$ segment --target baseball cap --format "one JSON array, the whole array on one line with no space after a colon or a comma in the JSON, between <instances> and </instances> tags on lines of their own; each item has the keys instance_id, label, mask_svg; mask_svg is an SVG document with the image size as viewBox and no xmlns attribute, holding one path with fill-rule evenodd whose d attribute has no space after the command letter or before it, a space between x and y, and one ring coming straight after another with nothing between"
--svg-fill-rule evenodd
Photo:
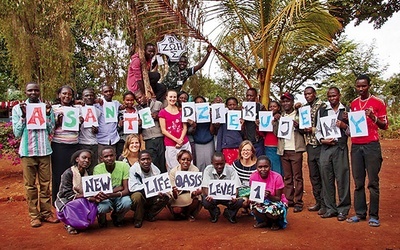
<instances>
[{"instance_id":1,"label":"baseball cap","mask_svg":"<svg viewBox=\"0 0 400 250\"><path fill-rule=\"evenodd\" d=\"M280 98L282 101L285 97L286 98L290 100L294 100L294 96L290 93L289 92L285 92Z\"/></svg>"}]
</instances>

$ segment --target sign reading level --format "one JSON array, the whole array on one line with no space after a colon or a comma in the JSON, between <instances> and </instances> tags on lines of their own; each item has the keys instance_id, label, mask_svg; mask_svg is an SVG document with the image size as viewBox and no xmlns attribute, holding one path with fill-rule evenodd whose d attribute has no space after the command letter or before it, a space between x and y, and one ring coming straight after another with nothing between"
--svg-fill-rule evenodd
<instances>
[{"instance_id":1,"label":"sign reading level","mask_svg":"<svg viewBox=\"0 0 400 250\"><path fill-rule=\"evenodd\" d=\"M210 180L210 182L208 192L208 196L210 196L214 199L219 200L231 200L231 199L236 197L236 191L235 182L231 180Z\"/></svg>"}]
</instances>

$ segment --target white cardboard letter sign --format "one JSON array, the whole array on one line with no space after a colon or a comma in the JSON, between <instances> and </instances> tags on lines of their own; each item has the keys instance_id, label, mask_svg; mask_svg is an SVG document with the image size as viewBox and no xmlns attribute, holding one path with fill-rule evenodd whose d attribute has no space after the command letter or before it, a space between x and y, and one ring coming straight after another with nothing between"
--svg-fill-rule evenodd
<instances>
[{"instance_id":1,"label":"white cardboard letter sign","mask_svg":"<svg viewBox=\"0 0 400 250\"><path fill-rule=\"evenodd\" d=\"M112 174L108 173L106 174L102 174L82 177L82 186L84 194L84 197L88 197L97 195L99 192L108 193L112 193L113 191L112 186L111 175Z\"/></svg>"},{"instance_id":2,"label":"white cardboard letter sign","mask_svg":"<svg viewBox=\"0 0 400 250\"><path fill-rule=\"evenodd\" d=\"M143 181L146 198L154 197L160 193L166 193L172 191L172 189L168 173L165 173L146 178Z\"/></svg>"}]
</instances>

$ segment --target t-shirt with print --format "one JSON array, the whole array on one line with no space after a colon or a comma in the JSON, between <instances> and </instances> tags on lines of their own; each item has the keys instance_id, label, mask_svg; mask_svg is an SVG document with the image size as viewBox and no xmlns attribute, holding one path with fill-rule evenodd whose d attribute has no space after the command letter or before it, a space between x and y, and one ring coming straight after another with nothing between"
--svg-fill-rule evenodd
<instances>
[{"instance_id":1,"label":"t-shirt with print","mask_svg":"<svg viewBox=\"0 0 400 250\"><path fill-rule=\"evenodd\" d=\"M177 138L180 138L183 130L183 124L181 118L182 114L180 110L178 114L172 114L167 111L168 110L162 109L159 113L159 118L163 118L165 119L165 123L166 129L170 134ZM164 142L165 146L175 146L176 142L166 136L164 136ZM184 144L188 142L188 138L185 134L184 140Z\"/></svg>"}]
</instances>

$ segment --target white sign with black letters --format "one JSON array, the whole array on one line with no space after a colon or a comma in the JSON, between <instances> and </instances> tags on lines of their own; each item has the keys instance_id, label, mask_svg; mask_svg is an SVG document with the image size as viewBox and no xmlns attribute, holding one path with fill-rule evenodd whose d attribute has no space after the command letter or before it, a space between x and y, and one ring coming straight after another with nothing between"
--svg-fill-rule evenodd
<instances>
[{"instance_id":1,"label":"white sign with black letters","mask_svg":"<svg viewBox=\"0 0 400 250\"><path fill-rule=\"evenodd\" d=\"M146 198L154 197L160 193L167 193L172 191L172 186L171 186L169 177L168 173L164 173L158 175L149 177L144 179L143 181Z\"/></svg>"},{"instance_id":2,"label":"white sign with black letters","mask_svg":"<svg viewBox=\"0 0 400 250\"><path fill-rule=\"evenodd\" d=\"M278 133L277 136L278 138L282 138L290 140L293 130L293 119L289 117L281 117L279 121Z\"/></svg>"},{"instance_id":3,"label":"white sign with black letters","mask_svg":"<svg viewBox=\"0 0 400 250\"><path fill-rule=\"evenodd\" d=\"M193 102L186 102L182 103L182 122L187 122L189 119L193 121L196 121L195 107L195 103Z\"/></svg>"},{"instance_id":4,"label":"white sign with black letters","mask_svg":"<svg viewBox=\"0 0 400 250\"><path fill-rule=\"evenodd\" d=\"M263 203L264 201L265 193L266 183L262 182L252 181L250 189L250 195L249 199L252 201L258 202L259 203Z\"/></svg>"},{"instance_id":5,"label":"white sign with black letters","mask_svg":"<svg viewBox=\"0 0 400 250\"><path fill-rule=\"evenodd\" d=\"M336 115L329 115L331 116L320 117L320 121L322 133L325 139L334 138L340 138L341 136L340 128L336 126L336 123L337 119Z\"/></svg>"},{"instance_id":6,"label":"white sign with black letters","mask_svg":"<svg viewBox=\"0 0 400 250\"><path fill-rule=\"evenodd\" d=\"M112 174L108 173L107 174L103 174L87 176L82 177L82 185L84 196L84 197L88 197L97 195L99 192L108 193L113 193L112 183L111 179L111 175Z\"/></svg>"},{"instance_id":7,"label":"white sign with black letters","mask_svg":"<svg viewBox=\"0 0 400 250\"><path fill-rule=\"evenodd\" d=\"M173 62L178 62L182 54L186 52L187 49L185 43L177 39L175 36L171 35L165 35L163 40L161 42L157 42L157 46L158 50L159 53L164 54L168 56L170 61Z\"/></svg>"},{"instance_id":8,"label":"white sign with black letters","mask_svg":"<svg viewBox=\"0 0 400 250\"><path fill-rule=\"evenodd\" d=\"M226 123L226 115L227 111L225 105L222 103L217 103L215 104L211 104L212 118L212 123Z\"/></svg>"},{"instance_id":9,"label":"white sign with black letters","mask_svg":"<svg viewBox=\"0 0 400 250\"><path fill-rule=\"evenodd\" d=\"M178 190L186 191L190 191L195 190L201 187L202 179L202 172L184 171L177 171L176 173L175 180L175 184Z\"/></svg>"},{"instance_id":10,"label":"white sign with black letters","mask_svg":"<svg viewBox=\"0 0 400 250\"><path fill-rule=\"evenodd\" d=\"M236 189L235 182L231 180L210 180L209 186L208 189L208 196L210 196L214 199L219 200L231 200L231 199L236 197Z\"/></svg>"}]
</instances>

